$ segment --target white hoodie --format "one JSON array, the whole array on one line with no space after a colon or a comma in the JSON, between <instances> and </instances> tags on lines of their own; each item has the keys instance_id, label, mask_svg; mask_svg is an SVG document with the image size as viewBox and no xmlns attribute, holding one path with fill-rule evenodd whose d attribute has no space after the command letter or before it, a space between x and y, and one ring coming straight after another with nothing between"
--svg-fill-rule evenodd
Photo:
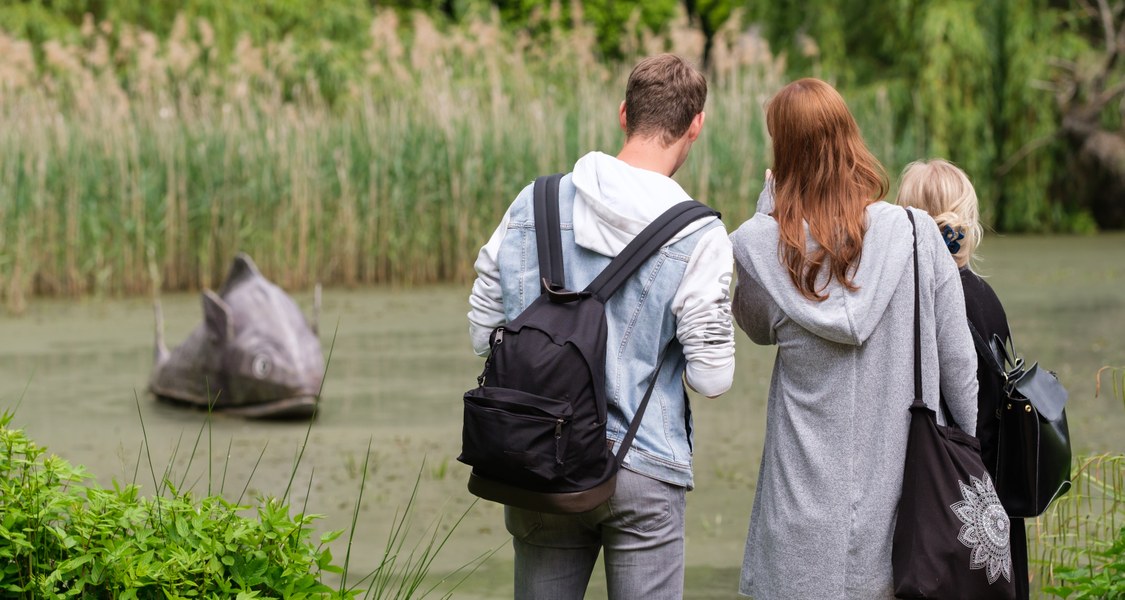
<instances>
[{"instance_id":1,"label":"white hoodie","mask_svg":"<svg viewBox=\"0 0 1125 600\"><path fill-rule=\"evenodd\" d=\"M688 361L686 375L687 383L699 393L711 397L724 393L731 385L734 369L734 332L730 310L730 287L733 265L732 248L724 228L716 227L704 234L696 245L670 308L677 319L677 335ZM651 222L673 205L691 198L674 180L659 173L634 167L612 156L592 151L575 163L572 180L577 189L573 212L575 239L578 246L613 258ZM507 230L509 218L506 214L490 240L480 251L475 266L478 275L470 299L470 333L475 351L479 356L488 353L488 336L492 330L506 321L501 297L497 256ZM668 243L674 242L698 230L710 221L703 219L688 226Z\"/></svg>"}]
</instances>

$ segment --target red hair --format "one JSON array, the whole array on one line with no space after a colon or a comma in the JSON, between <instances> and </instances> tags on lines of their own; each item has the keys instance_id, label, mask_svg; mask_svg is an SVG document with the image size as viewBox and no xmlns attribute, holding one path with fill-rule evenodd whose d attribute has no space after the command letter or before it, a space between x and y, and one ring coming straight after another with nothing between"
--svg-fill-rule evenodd
<instances>
[{"instance_id":1,"label":"red hair","mask_svg":"<svg viewBox=\"0 0 1125 600\"><path fill-rule=\"evenodd\" d=\"M859 264L866 227L866 206L884 198L889 188L888 177L883 167L868 149L842 97L831 85L817 79L805 78L788 84L773 97L766 108L767 126L773 143L774 216L779 225L779 254L793 281L803 296L821 302L829 297L823 290L833 278L849 290L857 289L851 278ZM809 234L819 247L807 250L805 223ZM829 277L817 283L825 266Z\"/></svg>"}]
</instances>

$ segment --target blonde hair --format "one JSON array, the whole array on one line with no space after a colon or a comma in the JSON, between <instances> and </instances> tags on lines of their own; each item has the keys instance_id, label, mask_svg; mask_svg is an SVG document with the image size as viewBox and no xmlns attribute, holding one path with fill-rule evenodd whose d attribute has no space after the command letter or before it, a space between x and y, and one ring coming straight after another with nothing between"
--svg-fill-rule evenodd
<instances>
[{"instance_id":1,"label":"blonde hair","mask_svg":"<svg viewBox=\"0 0 1125 600\"><path fill-rule=\"evenodd\" d=\"M965 235L960 241L960 250L952 255L958 267L966 267L971 261L984 233L979 220L978 198L972 184L964 171L948 161L940 159L914 161L905 167L902 173L896 200L896 204L919 208L931 214L940 229L946 226Z\"/></svg>"},{"instance_id":2,"label":"blonde hair","mask_svg":"<svg viewBox=\"0 0 1125 600\"><path fill-rule=\"evenodd\" d=\"M767 127L772 139L775 200L774 216L779 226L779 251L792 281L804 297L818 302L827 299L826 282L835 279L848 290L857 289L851 278L860 261L866 226L866 207L887 195L889 183L883 167L866 146L859 129L843 98L832 86L818 79L805 78L786 85L767 104ZM809 234L819 245L808 251L805 223ZM827 271L828 279L820 280L821 271Z\"/></svg>"}]
</instances>

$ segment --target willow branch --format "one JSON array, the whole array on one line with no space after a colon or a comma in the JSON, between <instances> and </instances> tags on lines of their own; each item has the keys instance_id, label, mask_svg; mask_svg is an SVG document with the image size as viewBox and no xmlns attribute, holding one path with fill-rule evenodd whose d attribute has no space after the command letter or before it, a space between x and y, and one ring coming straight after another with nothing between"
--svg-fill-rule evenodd
<instances>
[{"instance_id":1,"label":"willow branch","mask_svg":"<svg viewBox=\"0 0 1125 600\"><path fill-rule=\"evenodd\" d=\"M1006 175L1016 166L1026 158L1033 152L1050 143L1058 136L1058 131L1049 135L1033 140L1022 147L1000 166L995 171L997 176L1002 177Z\"/></svg>"}]
</instances>

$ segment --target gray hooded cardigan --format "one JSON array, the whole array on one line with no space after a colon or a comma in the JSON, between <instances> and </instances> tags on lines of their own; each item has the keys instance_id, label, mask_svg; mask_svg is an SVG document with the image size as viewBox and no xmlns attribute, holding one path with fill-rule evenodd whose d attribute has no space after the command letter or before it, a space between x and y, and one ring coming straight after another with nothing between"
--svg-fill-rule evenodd
<instances>
[{"instance_id":1,"label":"gray hooded cardigan","mask_svg":"<svg viewBox=\"0 0 1125 600\"><path fill-rule=\"evenodd\" d=\"M908 407L913 399L913 236L904 208L879 202L870 205L860 264L853 279L858 289L850 292L834 280L827 286L828 299L818 303L801 296L778 257L778 224L770 215L758 213L731 235L738 279L732 308L737 321L754 343L778 345L769 395L765 442L744 557L740 591L758 600L802 598L892 598L891 543L902 478L909 419ZM924 401L937 410L940 389L958 426L974 434L977 406L976 358L968 326L958 270L933 220L924 212L912 209L917 224L920 285L921 331Z\"/></svg>"}]
</instances>

